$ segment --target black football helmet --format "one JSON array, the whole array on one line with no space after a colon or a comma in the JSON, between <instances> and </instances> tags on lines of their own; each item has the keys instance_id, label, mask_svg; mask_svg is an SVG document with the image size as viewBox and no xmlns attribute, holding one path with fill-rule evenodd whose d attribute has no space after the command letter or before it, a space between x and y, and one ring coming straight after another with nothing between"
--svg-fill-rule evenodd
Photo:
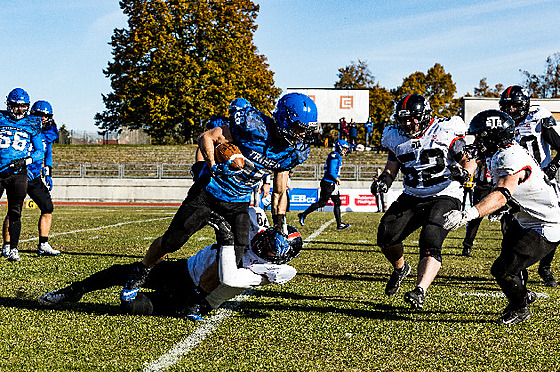
<instances>
[{"instance_id":1,"label":"black football helmet","mask_svg":"<svg viewBox=\"0 0 560 372\"><path fill-rule=\"evenodd\" d=\"M499 149L513 143L514 139L514 134L515 124L512 118L504 112L498 110L491 109L479 113L471 120L467 134L476 136L472 145L476 151L476 157L480 159L484 159L493 155Z\"/></svg>"},{"instance_id":2,"label":"black football helmet","mask_svg":"<svg viewBox=\"0 0 560 372\"><path fill-rule=\"evenodd\" d=\"M288 235L286 236L278 232L272 227L262 231L255 235L251 242L251 250L259 257L273 264L284 264L290 261L299 254L303 246L303 240L300 233L295 227L288 225Z\"/></svg>"},{"instance_id":3,"label":"black football helmet","mask_svg":"<svg viewBox=\"0 0 560 372\"><path fill-rule=\"evenodd\" d=\"M422 134L430 124L432 111L428 100L424 96L417 94L409 94L400 99L396 106L395 113L395 118L397 122L397 126L401 134L410 138L415 138ZM419 123L414 123L413 119L417 119Z\"/></svg>"},{"instance_id":4,"label":"black football helmet","mask_svg":"<svg viewBox=\"0 0 560 372\"><path fill-rule=\"evenodd\" d=\"M508 87L508 88L502 92L501 97L499 102L500 110L507 114L518 124L524 120L529 113L530 105L530 99L529 95L525 89L517 85Z\"/></svg>"}]
</instances>

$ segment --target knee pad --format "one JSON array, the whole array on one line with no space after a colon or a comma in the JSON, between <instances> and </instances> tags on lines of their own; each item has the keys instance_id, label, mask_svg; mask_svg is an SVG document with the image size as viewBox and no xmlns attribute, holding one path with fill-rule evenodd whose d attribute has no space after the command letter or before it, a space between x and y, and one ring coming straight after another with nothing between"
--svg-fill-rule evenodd
<instances>
[{"instance_id":1,"label":"knee pad","mask_svg":"<svg viewBox=\"0 0 560 372\"><path fill-rule=\"evenodd\" d=\"M132 302L121 301L120 309L124 313L130 315L151 315L153 312L153 305L150 299L145 294L140 292Z\"/></svg>"}]
</instances>

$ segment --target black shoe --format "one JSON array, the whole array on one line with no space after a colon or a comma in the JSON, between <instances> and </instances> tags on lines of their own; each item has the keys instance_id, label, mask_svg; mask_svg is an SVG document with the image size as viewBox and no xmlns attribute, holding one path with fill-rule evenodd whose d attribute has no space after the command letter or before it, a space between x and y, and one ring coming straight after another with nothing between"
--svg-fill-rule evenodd
<instances>
[{"instance_id":1,"label":"black shoe","mask_svg":"<svg viewBox=\"0 0 560 372\"><path fill-rule=\"evenodd\" d=\"M304 224L306 216L304 213L299 213L298 216L299 222L301 226L304 226Z\"/></svg>"},{"instance_id":2,"label":"black shoe","mask_svg":"<svg viewBox=\"0 0 560 372\"><path fill-rule=\"evenodd\" d=\"M424 289L418 286L412 291L408 292L406 292L404 296L404 300L409 303L412 309L422 309L423 307L423 303L425 298L425 294Z\"/></svg>"},{"instance_id":3,"label":"black shoe","mask_svg":"<svg viewBox=\"0 0 560 372\"><path fill-rule=\"evenodd\" d=\"M526 306L522 308L515 310L505 310L503 315L495 321L497 324L512 325L520 323L530 318L531 314L529 308Z\"/></svg>"},{"instance_id":4,"label":"black shoe","mask_svg":"<svg viewBox=\"0 0 560 372\"><path fill-rule=\"evenodd\" d=\"M351 226L351 224L347 224L341 223L341 224L337 226L338 231L339 230L343 230Z\"/></svg>"},{"instance_id":5,"label":"black shoe","mask_svg":"<svg viewBox=\"0 0 560 372\"><path fill-rule=\"evenodd\" d=\"M558 282L557 281L554 277L551 271L550 267L539 267L538 272L539 276L541 277L543 281L545 286L550 287L554 287L558 286Z\"/></svg>"},{"instance_id":6,"label":"black shoe","mask_svg":"<svg viewBox=\"0 0 560 372\"><path fill-rule=\"evenodd\" d=\"M204 321L203 317L209 313L213 309L205 298L199 303L193 304L187 308L185 312L188 319L192 321Z\"/></svg>"},{"instance_id":7,"label":"black shoe","mask_svg":"<svg viewBox=\"0 0 560 372\"><path fill-rule=\"evenodd\" d=\"M411 268L409 264L405 262L401 269L395 269L392 273L386 285L385 291L386 295L390 296L395 294L399 288L402 281L410 272Z\"/></svg>"},{"instance_id":8,"label":"black shoe","mask_svg":"<svg viewBox=\"0 0 560 372\"><path fill-rule=\"evenodd\" d=\"M139 290L146 282L150 272L152 268L146 266L140 262L134 264L133 271L121 292L121 300L128 302L132 302L135 298Z\"/></svg>"},{"instance_id":9,"label":"black shoe","mask_svg":"<svg viewBox=\"0 0 560 372\"><path fill-rule=\"evenodd\" d=\"M464 246L462 252L462 256L469 257L471 257L471 248L466 246Z\"/></svg>"},{"instance_id":10,"label":"black shoe","mask_svg":"<svg viewBox=\"0 0 560 372\"><path fill-rule=\"evenodd\" d=\"M84 293L82 290L75 289L72 285L67 287L51 292L45 294L38 298L38 302L42 305L47 306L51 306L59 304L65 302L70 302L74 303L79 301L82 297Z\"/></svg>"}]
</instances>

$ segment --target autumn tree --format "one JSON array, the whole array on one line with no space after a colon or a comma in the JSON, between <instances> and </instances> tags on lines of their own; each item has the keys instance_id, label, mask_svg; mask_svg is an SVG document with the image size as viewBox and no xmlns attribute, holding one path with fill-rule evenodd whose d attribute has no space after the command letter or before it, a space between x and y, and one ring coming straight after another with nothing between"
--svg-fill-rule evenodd
<instances>
[{"instance_id":1,"label":"autumn tree","mask_svg":"<svg viewBox=\"0 0 560 372\"><path fill-rule=\"evenodd\" d=\"M392 91L396 100L407 94L421 94L429 100L434 116L439 117L443 117L455 115L460 115L461 103L460 99L453 98L457 90L450 73L446 73L442 65L436 63L433 67L428 70L426 74L418 71L403 79L402 85Z\"/></svg>"},{"instance_id":2,"label":"autumn tree","mask_svg":"<svg viewBox=\"0 0 560 372\"><path fill-rule=\"evenodd\" d=\"M522 71L523 75L525 75L525 86L533 97L550 98L556 98L560 97L560 53L556 53L546 59L546 64L545 73L541 75L533 74L526 71Z\"/></svg>"},{"instance_id":3,"label":"autumn tree","mask_svg":"<svg viewBox=\"0 0 560 372\"><path fill-rule=\"evenodd\" d=\"M133 129L142 128L152 137L153 143L185 143L202 131L203 123L213 114L225 114L230 101L237 97L245 97L256 107L264 111L271 111L281 90L274 86L273 76L265 57L259 54L253 42L253 35L257 27L255 23L259 7L249 0L130 0L120 2L120 7L128 18L128 28L115 29L110 44L113 48L113 59L103 73L110 78L112 91L102 97L106 107L104 112L95 115L96 125L102 130L114 131L123 126Z\"/></svg>"},{"instance_id":4,"label":"autumn tree","mask_svg":"<svg viewBox=\"0 0 560 372\"><path fill-rule=\"evenodd\" d=\"M369 115L375 124L372 137L373 143L379 143L383 129L382 124L385 118L389 118L393 110L393 98L390 92L386 89L380 86L375 80L375 78L368 66L367 62L359 60L357 63L352 60L350 65L339 69L337 75L339 79L333 86L338 89L369 89ZM359 129L359 135L361 138L364 134L364 129L362 125Z\"/></svg>"},{"instance_id":5,"label":"autumn tree","mask_svg":"<svg viewBox=\"0 0 560 372\"><path fill-rule=\"evenodd\" d=\"M490 88L490 87L487 82L487 78L485 77L480 80L478 88L474 88L474 96L477 97L494 97L492 98L500 97L502 92L504 88L503 84L496 84L494 89Z\"/></svg>"}]
</instances>

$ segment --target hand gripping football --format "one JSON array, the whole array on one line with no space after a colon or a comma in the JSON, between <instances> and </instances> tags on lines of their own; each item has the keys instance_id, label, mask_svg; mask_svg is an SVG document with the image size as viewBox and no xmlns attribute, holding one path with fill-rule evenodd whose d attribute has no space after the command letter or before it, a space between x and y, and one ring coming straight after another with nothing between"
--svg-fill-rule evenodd
<instances>
[{"instance_id":1,"label":"hand gripping football","mask_svg":"<svg viewBox=\"0 0 560 372\"><path fill-rule=\"evenodd\" d=\"M241 170L244 166L244 158L241 152L237 146L230 142L225 143L220 143L215 147L214 152L215 160L217 164L222 164L228 162L228 165L231 170Z\"/></svg>"}]
</instances>

